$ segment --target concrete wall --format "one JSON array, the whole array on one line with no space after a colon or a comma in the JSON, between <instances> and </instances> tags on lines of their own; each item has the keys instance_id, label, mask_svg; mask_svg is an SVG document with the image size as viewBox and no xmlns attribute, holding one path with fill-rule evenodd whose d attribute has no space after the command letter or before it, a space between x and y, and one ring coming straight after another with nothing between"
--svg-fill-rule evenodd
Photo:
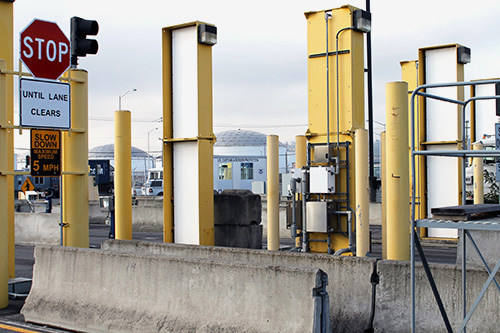
<instances>
[{"instance_id":1,"label":"concrete wall","mask_svg":"<svg viewBox=\"0 0 500 333\"><path fill-rule=\"evenodd\" d=\"M286 202L280 202L279 215L279 226L280 238L284 239L288 238L292 238L290 230L286 228ZM267 196L263 195L262 198L262 215L263 235L265 237L267 237Z\"/></svg>"},{"instance_id":2,"label":"concrete wall","mask_svg":"<svg viewBox=\"0 0 500 333\"><path fill-rule=\"evenodd\" d=\"M36 247L33 286L22 310L26 321L80 331L107 332L155 332L159 331L174 332L320 332L317 319L322 310L327 311L313 294L316 289L323 287L324 275L320 270L311 268L275 266L263 264L246 264L215 260L202 260L146 254L137 254L87 249L54 247Z\"/></svg>"},{"instance_id":3,"label":"concrete wall","mask_svg":"<svg viewBox=\"0 0 500 333\"><path fill-rule=\"evenodd\" d=\"M15 243L21 245L39 245L43 244L48 245L60 245L60 227L59 225L61 216L60 213L23 213L15 212Z\"/></svg>"},{"instance_id":4,"label":"concrete wall","mask_svg":"<svg viewBox=\"0 0 500 333\"><path fill-rule=\"evenodd\" d=\"M410 262L390 261L379 261L377 267L380 277L380 283L377 288L376 314L374 327L380 332L410 332L411 324L411 295ZM461 268L454 265L438 264L430 264L431 270L452 326L453 331L457 331L462 321L462 287ZM418 332L445 332L446 329L422 266L416 264L416 319ZM492 283L467 326L468 332L499 332L500 294ZM467 289L468 309L472 305L487 279L488 274L483 270L470 267L467 271ZM500 274L497 274L497 280L500 279Z\"/></svg>"},{"instance_id":5,"label":"concrete wall","mask_svg":"<svg viewBox=\"0 0 500 333\"><path fill-rule=\"evenodd\" d=\"M134 230L149 231L163 231L163 197L136 197L132 206L132 225Z\"/></svg>"},{"instance_id":6,"label":"concrete wall","mask_svg":"<svg viewBox=\"0 0 500 333\"><path fill-rule=\"evenodd\" d=\"M264 264L280 266L300 266L320 269L329 275L329 284L327 288L330 299L330 320L334 332L361 332L367 327L370 314L371 291L370 276L376 261L372 259L347 257L336 257L331 255L284 252L278 252L244 249L209 247L175 244L114 240L103 242L102 249L129 252L168 255L185 258L209 259L256 264Z\"/></svg>"},{"instance_id":7,"label":"concrete wall","mask_svg":"<svg viewBox=\"0 0 500 333\"><path fill-rule=\"evenodd\" d=\"M106 219L107 213L101 211L99 207L99 201L89 201L89 223L94 224L104 224Z\"/></svg>"},{"instance_id":8,"label":"concrete wall","mask_svg":"<svg viewBox=\"0 0 500 333\"><path fill-rule=\"evenodd\" d=\"M377 332L409 332L411 321L411 306L410 263L397 261L377 261L368 258L336 257L330 255L283 252L274 252L227 248L203 247L186 245L114 240L108 240L103 245L103 249L120 251L169 255L183 257L212 259L253 263L262 263L276 265L292 265L319 268L328 274L329 282L327 289L330 299L330 307L332 332L361 332L367 327L371 311L371 293L370 276L375 264L380 278L376 293L376 309L374 326ZM460 326L462 313L461 299L461 268L454 265L432 264L431 268L445 305L449 317L455 330ZM444 332L445 328L421 263L416 265L417 327L419 332ZM498 332L497 316L500 311L500 294L492 284L468 326L471 332ZM470 308L487 278L487 274L481 269L469 268L467 272L468 304Z\"/></svg>"},{"instance_id":9,"label":"concrete wall","mask_svg":"<svg viewBox=\"0 0 500 333\"><path fill-rule=\"evenodd\" d=\"M149 231L156 231L161 232L163 229L163 198L153 197L137 197L132 200L132 221L134 230ZM92 224L104 224L106 219L107 213L103 212L100 210L98 201L89 201L89 222Z\"/></svg>"},{"instance_id":10,"label":"concrete wall","mask_svg":"<svg viewBox=\"0 0 500 333\"><path fill-rule=\"evenodd\" d=\"M475 243L481 252L482 256L490 267L492 270L500 258L500 232L496 231L489 231L471 230L470 233L473 238ZM478 266L482 268L484 265L479 255L475 249L469 237L465 237L467 238L466 248L467 254L467 265L471 265ZM463 241L460 237L457 248L457 265L461 265L462 261L462 253Z\"/></svg>"}]
</instances>

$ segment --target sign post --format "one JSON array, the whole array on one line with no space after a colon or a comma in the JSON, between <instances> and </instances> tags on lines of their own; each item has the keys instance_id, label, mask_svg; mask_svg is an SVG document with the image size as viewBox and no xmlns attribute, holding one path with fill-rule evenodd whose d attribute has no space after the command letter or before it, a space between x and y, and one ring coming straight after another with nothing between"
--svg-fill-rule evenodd
<instances>
[{"instance_id":1,"label":"sign post","mask_svg":"<svg viewBox=\"0 0 500 333\"><path fill-rule=\"evenodd\" d=\"M42 176L59 177L61 174L61 138L60 131L54 130L41 130L31 129L31 176Z\"/></svg>"}]
</instances>

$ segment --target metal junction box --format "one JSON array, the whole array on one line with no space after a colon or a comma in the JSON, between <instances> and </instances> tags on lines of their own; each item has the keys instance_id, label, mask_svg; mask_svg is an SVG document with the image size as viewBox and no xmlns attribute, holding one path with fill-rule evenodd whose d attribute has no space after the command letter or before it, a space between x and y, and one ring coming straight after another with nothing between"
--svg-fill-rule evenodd
<instances>
[{"instance_id":1,"label":"metal junction box","mask_svg":"<svg viewBox=\"0 0 500 333\"><path fill-rule=\"evenodd\" d=\"M337 153L337 148L330 146L328 150L326 146L316 146L318 147L314 147L314 158L313 156L314 163L328 163L328 156L330 157L330 161Z\"/></svg>"},{"instance_id":2,"label":"metal junction box","mask_svg":"<svg viewBox=\"0 0 500 333\"><path fill-rule=\"evenodd\" d=\"M327 207L327 202L320 202L310 201L306 203L306 232L312 232L327 233L328 220Z\"/></svg>"},{"instance_id":3,"label":"metal junction box","mask_svg":"<svg viewBox=\"0 0 500 333\"><path fill-rule=\"evenodd\" d=\"M302 228L302 205L300 201L296 202L296 208L295 213L296 223L297 229L301 230ZM290 205L286 207L286 216L287 228L290 229L292 225L293 217L293 210L291 206L292 205Z\"/></svg>"},{"instance_id":4,"label":"metal junction box","mask_svg":"<svg viewBox=\"0 0 500 333\"><path fill-rule=\"evenodd\" d=\"M331 194L335 193L335 171L333 167L325 167L320 166L316 167L311 167L309 176L309 192L315 194Z\"/></svg>"}]
</instances>

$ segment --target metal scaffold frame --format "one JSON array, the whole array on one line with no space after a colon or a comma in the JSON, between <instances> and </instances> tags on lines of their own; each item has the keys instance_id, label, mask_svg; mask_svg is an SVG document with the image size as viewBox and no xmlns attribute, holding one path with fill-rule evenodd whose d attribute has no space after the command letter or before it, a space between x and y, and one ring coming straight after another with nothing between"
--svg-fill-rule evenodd
<instances>
[{"instance_id":1,"label":"metal scaffold frame","mask_svg":"<svg viewBox=\"0 0 500 333\"><path fill-rule=\"evenodd\" d=\"M465 137L465 111L470 101L500 99L500 96L483 96L473 97L465 101L461 101L427 93L424 89L433 88L457 87L483 85L500 83L500 80L482 80L476 81L418 85L411 95L411 167L412 175L411 180L412 184L411 213L411 292L412 310L411 317L412 333L416 330L415 287L415 248L417 248L426 274L444 322L448 332L452 332L452 328L442 302L417 234L417 228L424 227L453 228L461 231L460 236L463 244L462 249L462 294L463 320L457 332L465 332L466 326L490 284L493 280L500 293L500 287L495 278L495 274L500 270L500 259L492 270L487 264L468 230L481 230L500 231L500 222L470 221L456 221L425 219L415 220L416 201L415 184L415 172L416 164L415 160L417 156L437 156L462 158L462 205L465 205L466 198L465 193L465 179L466 157L500 157L500 150L481 151L468 149ZM461 111L462 142L462 150L448 150L434 151L416 150L415 139L415 96L433 99L462 106ZM467 311L466 285L466 237L468 237L481 258L489 276L471 308Z\"/></svg>"}]
</instances>

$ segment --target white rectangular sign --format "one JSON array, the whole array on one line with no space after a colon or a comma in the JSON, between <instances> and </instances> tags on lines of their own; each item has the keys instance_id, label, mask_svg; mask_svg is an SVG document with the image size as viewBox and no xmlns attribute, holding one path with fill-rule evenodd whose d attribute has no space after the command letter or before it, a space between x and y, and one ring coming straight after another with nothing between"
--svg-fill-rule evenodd
<instances>
[{"instance_id":1,"label":"white rectangular sign","mask_svg":"<svg viewBox=\"0 0 500 333\"><path fill-rule=\"evenodd\" d=\"M20 123L21 127L43 128L65 129L69 129L71 125L70 92L70 84L56 81L50 81L27 79L20 79Z\"/></svg>"}]
</instances>

